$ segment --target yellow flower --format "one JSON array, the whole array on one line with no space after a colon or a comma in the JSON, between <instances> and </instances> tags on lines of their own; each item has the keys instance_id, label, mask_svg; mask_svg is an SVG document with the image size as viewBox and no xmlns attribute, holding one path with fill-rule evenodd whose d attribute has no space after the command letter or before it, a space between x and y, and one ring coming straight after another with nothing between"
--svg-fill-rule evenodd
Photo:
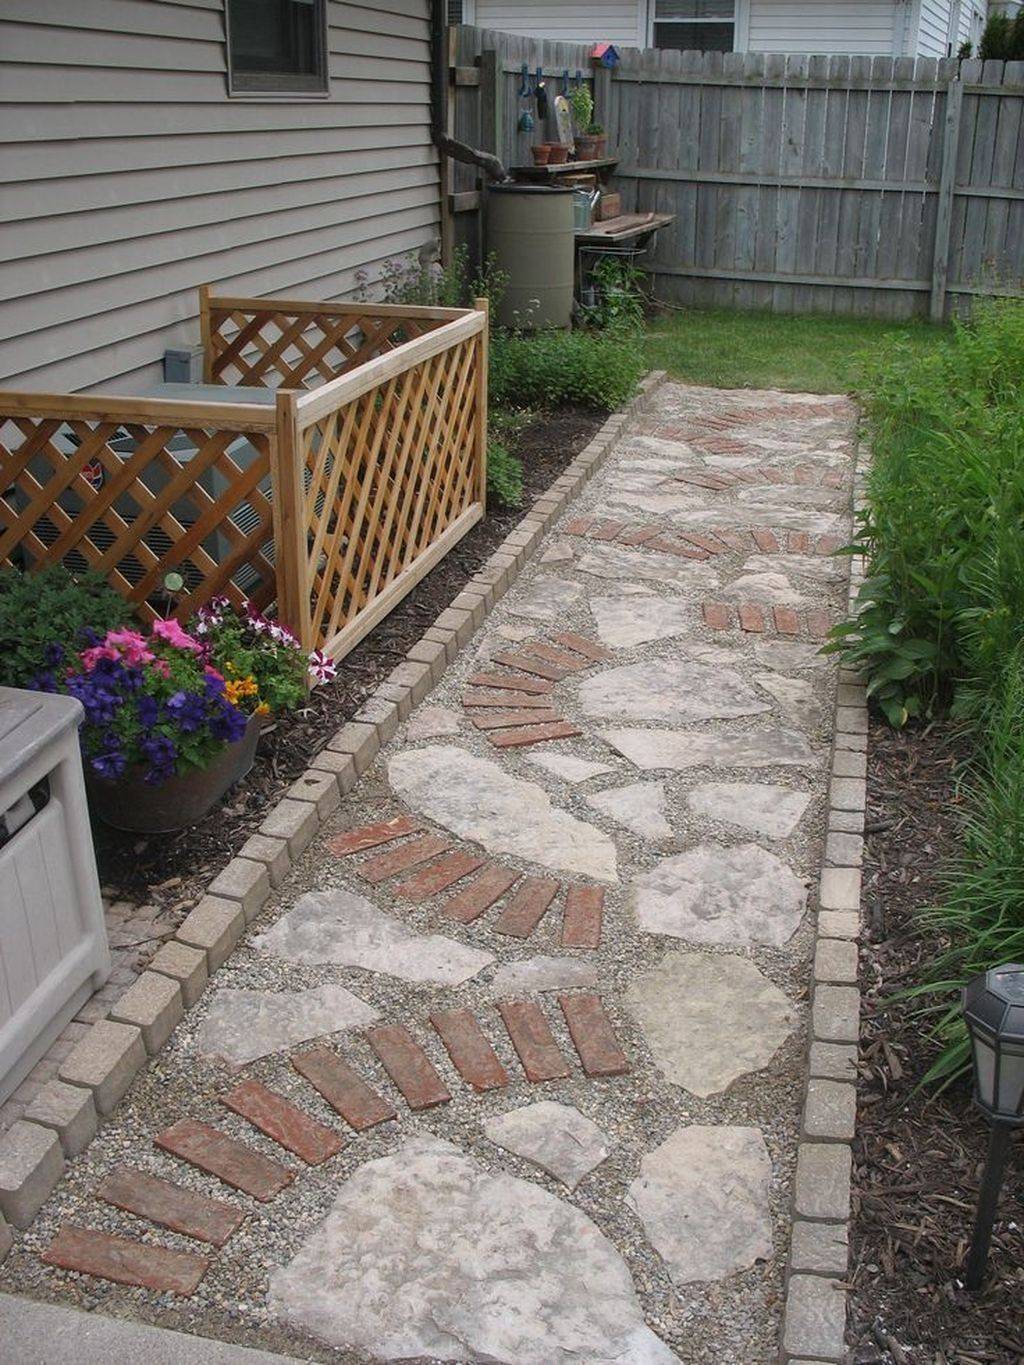
<instances>
[{"instance_id":1,"label":"yellow flower","mask_svg":"<svg viewBox=\"0 0 1024 1365\"><path fill-rule=\"evenodd\" d=\"M264 702L260 702L257 706L254 713L260 715L266 715L270 714L270 708L268 704Z\"/></svg>"}]
</instances>

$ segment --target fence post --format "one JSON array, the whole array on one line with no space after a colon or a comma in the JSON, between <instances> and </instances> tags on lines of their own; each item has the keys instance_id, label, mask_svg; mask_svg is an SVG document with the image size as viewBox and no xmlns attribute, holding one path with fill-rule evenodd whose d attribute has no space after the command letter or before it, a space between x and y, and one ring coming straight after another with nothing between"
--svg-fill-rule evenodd
<instances>
[{"instance_id":1,"label":"fence post","mask_svg":"<svg viewBox=\"0 0 1024 1365\"><path fill-rule=\"evenodd\" d=\"M594 72L594 120L604 126L606 135L610 134L611 116L612 82L612 70L604 65L601 60L594 58L593 62Z\"/></svg>"},{"instance_id":2,"label":"fence post","mask_svg":"<svg viewBox=\"0 0 1024 1365\"><path fill-rule=\"evenodd\" d=\"M484 324L479 336L477 385L476 441L478 472L478 495L482 508L486 512L487 491L488 417L489 343L489 298L474 298L474 307L484 314Z\"/></svg>"},{"instance_id":3,"label":"fence post","mask_svg":"<svg viewBox=\"0 0 1024 1365\"><path fill-rule=\"evenodd\" d=\"M203 353L203 382L209 384L213 382L213 371L212 330L210 312L210 297L211 285L204 283L199 285L198 291L199 299L199 314L201 341Z\"/></svg>"},{"instance_id":4,"label":"fence post","mask_svg":"<svg viewBox=\"0 0 1024 1365\"><path fill-rule=\"evenodd\" d=\"M270 441L270 454L275 555L275 576L278 619L292 630L306 651L313 649L311 607L305 505L304 462L297 407L299 395L296 391L279 389L276 396L276 431Z\"/></svg>"},{"instance_id":5,"label":"fence post","mask_svg":"<svg viewBox=\"0 0 1024 1365\"><path fill-rule=\"evenodd\" d=\"M480 70L479 102L480 118L480 145L482 150L487 151L504 161L502 154L503 80L502 63L496 50L491 48L482 50L479 58ZM477 213L477 235L480 263L486 259L486 179L481 172L477 178L479 203Z\"/></svg>"},{"instance_id":6,"label":"fence post","mask_svg":"<svg viewBox=\"0 0 1024 1365\"><path fill-rule=\"evenodd\" d=\"M932 269L930 315L932 322L944 321L949 265L949 254L953 201L955 187L963 93L963 82L955 77L947 87L946 111Z\"/></svg>"}]
</instances>

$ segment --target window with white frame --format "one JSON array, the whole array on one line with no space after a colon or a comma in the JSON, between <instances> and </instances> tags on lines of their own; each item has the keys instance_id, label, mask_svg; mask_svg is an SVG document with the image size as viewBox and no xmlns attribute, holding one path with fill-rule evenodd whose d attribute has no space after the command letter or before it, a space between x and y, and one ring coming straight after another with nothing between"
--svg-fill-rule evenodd
<instances>
[{"instance_id":1,"label":"window with white frame","mask_svg":"<svg viewBox=\"0 0 1024 1365\"><path fill-rule=\"evenodd\" d=\"M655 47L683 50L731 51L735 48L736 0L654 0L652 41Z\"/></svg>"},{"instance_id":2,"label":"window with white frame","mask_svg":"<svg viewBox=\"0 0 1024 1365\"><path fill-rule=\"evenodd\" d=\"M258 93L308 95L326 94L328 87L326 13L326 0L226 0L228 73L230 93L254 94Z\"/></svg>"}]
</instances>

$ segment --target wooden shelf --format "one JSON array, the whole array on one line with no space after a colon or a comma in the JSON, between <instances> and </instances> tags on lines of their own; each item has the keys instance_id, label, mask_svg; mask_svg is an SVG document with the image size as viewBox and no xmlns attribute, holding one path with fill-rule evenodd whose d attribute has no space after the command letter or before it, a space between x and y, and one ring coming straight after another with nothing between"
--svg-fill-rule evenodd
<instances>
[{"instance_id":1,"label":"wooden shelf","mask_svg":"<svg viewBox=\"0 0 1024 1365\"><path fill-rule=\"evenodd\" d=\"M568 174L586 173L611 169L618 164L619 157L606 157L583 161L570 161L553 165L523 165L510 167L511 174L516 178L545 180Z\"/></svg>"},{"instance_id":2,"label":"wooden shelf","mask_svg":"<svg viewBox=\"0 0 1024 1365\"><path fill-rule=\"evenodd\" d=\"M587 246L599 246L625 242L642 238L672 223L676 215L661 213L628 214L594 223L590 227L575 234L577 244Z\"/></svg>"}]
</instances>

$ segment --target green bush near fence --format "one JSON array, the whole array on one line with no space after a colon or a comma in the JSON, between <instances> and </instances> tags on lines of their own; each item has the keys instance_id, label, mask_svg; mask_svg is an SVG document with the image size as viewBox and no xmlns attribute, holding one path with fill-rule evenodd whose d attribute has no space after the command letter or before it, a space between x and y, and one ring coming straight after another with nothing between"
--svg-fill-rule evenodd
<instances>
[{"instance_id":1,"label":"green bush near fence","mask_svg":"<svg viewBox=\"0 0 1024 1365\"><path fill-rule=\"evenodd\" d=\"M1024 303L1003 300L977 307L973 323L956 325L949 339L926 356L897 346L879 363L863 394L873 447L867 505L856 538L869 566L857 619L838 629L832 648L869 676L868 694L896 725L915 717L936 717L970 729L974 756L964 780L969 816L961 857L948 873L943 903L926 914L924 923L939 934L940 949L917 993L928 996L942 1050L931 1076L948 1078L968 1063L957 992L969 975L1002 961L1024 959L1024 348Z\"/></svg>"}]
</instances>

